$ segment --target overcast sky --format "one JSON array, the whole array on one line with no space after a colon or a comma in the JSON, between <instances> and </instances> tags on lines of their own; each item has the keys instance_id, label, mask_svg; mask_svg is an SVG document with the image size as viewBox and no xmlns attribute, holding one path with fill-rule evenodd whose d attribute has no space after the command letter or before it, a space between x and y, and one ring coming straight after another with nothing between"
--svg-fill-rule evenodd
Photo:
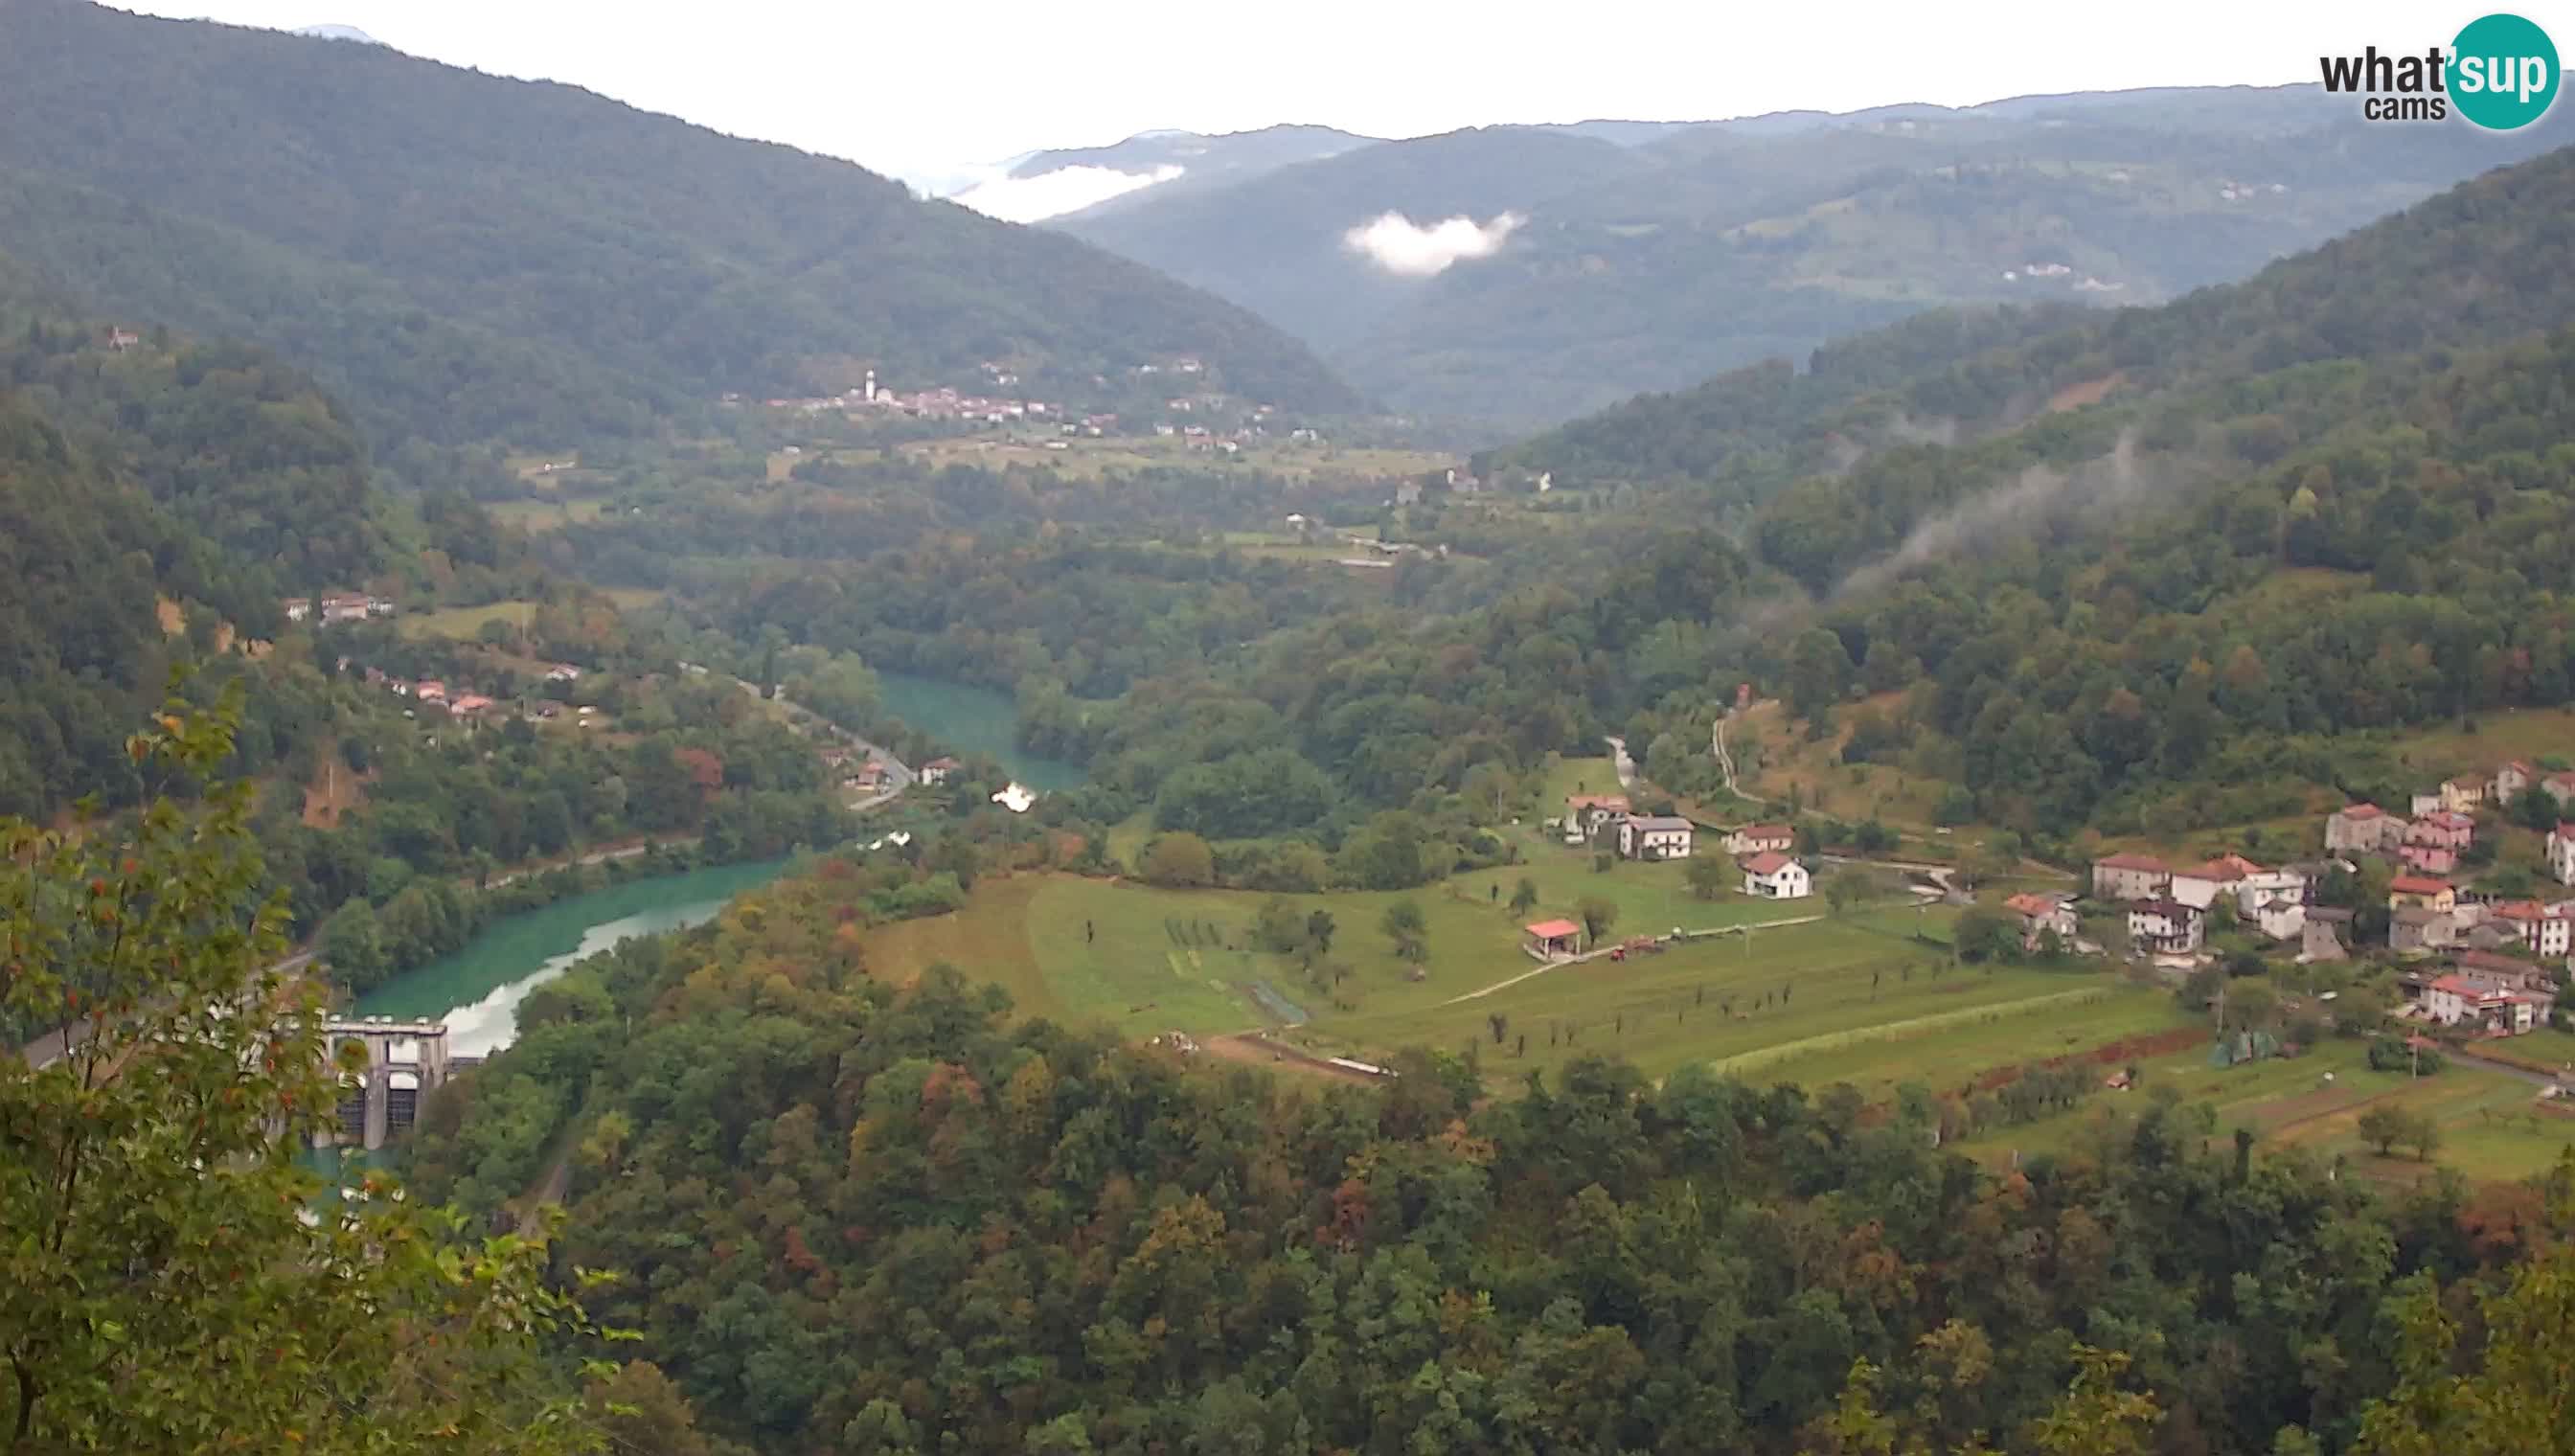
<instances>
[{"instance_id":1,"label":"overcast sky","mask_svg":"<svg viewBox=\"0 0 2575 1456\"><path fill-rule=\"evenodd\" d=\"M346 23L411 54L509 75L565 81L736 134L786 142L921 180L1043 147L1101 145L1153 127L1227 132L1297 120L1382 136L1420 135L1480 124L1601 118L1700 119L1796 108L1843 110L1904 101L1966 104L2032 92L2316 80L2320 52L2415 50L2446 40L2486 5L2382 1L2162 0L2145 7L2096 7L2077 0L1922 0L1833 4L1682 0L1672 3L1455 3L1451 0L1311 0L1256 7L1209 0L1094 0L1090 5L836 0L126 0L126 8L281 28ZM2575 0L2519 4L2575 55Z\"/></svg>"}]
</instances>

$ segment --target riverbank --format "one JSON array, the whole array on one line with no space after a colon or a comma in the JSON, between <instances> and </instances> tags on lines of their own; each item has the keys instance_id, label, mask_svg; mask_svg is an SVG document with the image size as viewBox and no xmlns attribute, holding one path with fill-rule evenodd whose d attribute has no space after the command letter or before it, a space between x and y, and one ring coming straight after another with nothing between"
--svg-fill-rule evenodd
<instances>
[{"instance_id":1,"label":"riverbank","mask_svg":"<svg viewBox=\"0 0 2575 1456\"><path fill-rule=\"evenodd\" d=\"M443 1020L448 1026L450 1055L482 1057L507 1045L516 1033L516 1008L531 990L625 938L686 928L711 918L737 895L775 880L792 861L778 858L708 866L605 885L494 919L457 950L399 974L356 998L355 1014Z\"/></svg>"},{"instance_id":2,"label":"riverbank","mask_svg":"<svg viewBox=\"0 0 2575 1456\"><path fill-rule=\"evenodd\" d=\"M1083 765L1031 753L1017 744L1018 711L1008 693L908 674L878 671L879 699L885 712L908 727L939 741L953 754L981 753L995 758L1020 782L1039 792L1066 790L1080 785L1088 776Z\"/></svg>"}]
</instances>

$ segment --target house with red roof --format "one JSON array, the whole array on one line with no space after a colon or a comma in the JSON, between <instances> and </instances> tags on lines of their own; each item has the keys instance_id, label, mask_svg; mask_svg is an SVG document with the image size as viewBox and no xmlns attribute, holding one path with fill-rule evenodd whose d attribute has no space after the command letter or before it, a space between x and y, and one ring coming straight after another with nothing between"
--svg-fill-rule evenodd
<instances>
[{"instance_id":1,"label":"house with red roof","mask_svg":"<svg viewBox=\"0 0 2575 1456\"><path fill-rule=\"evenodd\" d=\"M2408 826L2399 851L2399 859L2411 869L2430 875L2446 875L2454 870L2462 853L2473 839L2474 821L2470 815L2448 810L2437 810L2420 817Z\"/></svg>"},{"instance_id":2,"label":"house with red roof","mask_svg":"<svg viewBox=\"0 0 2575 1456\"><path fill-rule=\"evenodd\" d=\"M2454 887L2444 879L2414 874L2399 874L2390 881L2388 902L2390 910L2410 906L2423 908L2445 914L2453 910L2456 902Z\"/></svg>"},{"instance_id":3,"label":"house with red roof","mask_svg":"<svg viewBox=\"0 0 2575 1456\"><path fill-rule=\"evenodd\" d=\"M2117 853L2094 861L2092 868L2093 894L2101 899L2140 900L2161 897L2169 890L2172 878L2171 868L2155 856L2133 853Z\"/></svg>"},{"instance_id":4,"label":"house with red roof","mask_svg":"<svg viewBox=\"0 0 2575 1456\"><path fill-rule=\"evenodd\" d=\"M2545 906L2533 900L2495 902L2486 909L2488 922L2500 927L2527 950L2545 956L2563 957L2575 948L2575 921L2562 906Z\"/></svg>"},{"instance_id":5,"label":"house with red roof","mask_svg":"<svg viewBox=\"0 0 2575 1456\"><path fill-rule=\"evenodd\" d=\"M2036 892L2023 892L2006 897L2005 906L2020 920L2021 942L2024 950L2037 950L2046 934L2053 933L2059 946L2070 945L2077 931L2076 915L2064 897L2056 894Z\"/></svg>"},{"instance_id":6,"label":"house with red roof","mask_svg":"<svg viewBox=\"0 0 2575 1456\"><path fill-rule=\"evenodd\" d=\"M2447 1026L2467 1026L2493 1035L2519 1035L2535 1029L2546 1019L2540 996L2483 976L2454 973L2435 978L2426 988L2423 1003L2428 1018Z\"/></svg>"},{"instance_id":7,"label":"house with red roof","mask_svg":"<svg viewBox=\"0 0 2575 1456\"><path fill-rule=\"evenodd\" d=\"M2390 853L2401 844L2406 821L2366 801L2348 805L2328 817L2325 830L2325 846L2330 851L2369 853Z\"/></svg>"},{"instance_id":8,"label":"house with red roof","mask_svg":"<svg viewBox=\"0 0 2575 1456\"><path fill-rule=\"evenodd\" d=\"M1737 862L1743 873L1743 892L1748 895L1776 899L1801 898L1811 894L1811 877L1808 870L1795 857L1776 851L1764 851L1743 857Z\"/></svg>"},{"instance_id":9,"label":"house with red roof","mask_svg":"<svg viewBox=\"0 0 2575 1456\"><path fill-rule=\"evenodd\" d=\"M918 773L919 781L926 786L941 784L962 765L955 757L942 755L933 758L921 765Z\"/></svg>"},{"instance_id":10,"label":"house with red roof","mask_svg":"<svg viewBox=\"0 0 2575 1456\"><path fill-rule=\"evenodd\" d=\"M1627 815L1631 807L1629 798L1622 794L1583 794L1567 795L1564 819L1566 843L1575 843L1588 839L1610 823Z\"/></svg>"}]
</instances>

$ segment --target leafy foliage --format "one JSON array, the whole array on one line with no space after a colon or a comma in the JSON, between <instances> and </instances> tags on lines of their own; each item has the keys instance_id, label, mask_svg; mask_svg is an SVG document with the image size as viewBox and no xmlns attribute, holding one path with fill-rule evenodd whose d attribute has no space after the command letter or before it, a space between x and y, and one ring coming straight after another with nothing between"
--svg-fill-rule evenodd
<instances>
[{"instance_id":1,"label":"leafy foliage","mask_svg":"<svg viewBox=\"0 0 2575 1456\"><path fill-rule=\"evenodd\" d=\"M206 784L228 752L229 724L172 707L156 729L134 739L133 756L166 789L130 821L73 837L0 821L0 1020L60 1028L59 1056L43 1067L0 1057L0 1426L19 1450L217 1451L277 1448L356 1453L434 1443L472 1452L592 1449L588 1425L543 1363L590 1326L571 1297L547 1283L544 1244L514 1236L462 1243L452 1219L401 1199L371 1175L362 1196L307 1221L314 1184L288 1150L334 1114L345 1068L326 1041L320 997L272 968L284 950L282 906L262 897L247 783Z\"/></svg>"}]
</instances>

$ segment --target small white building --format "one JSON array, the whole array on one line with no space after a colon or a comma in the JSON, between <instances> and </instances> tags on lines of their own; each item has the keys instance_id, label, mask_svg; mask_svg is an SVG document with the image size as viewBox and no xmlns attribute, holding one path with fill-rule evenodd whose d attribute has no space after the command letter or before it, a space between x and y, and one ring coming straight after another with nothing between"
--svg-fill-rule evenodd
<instances>
[{"instance_id":1,"label":"small white building","mask_svg":"<svg viewBox=\"0 0 2575 1456\"><path fill-rule=\"evenodd\" d=\"M1772 852L1785 853L1793 848L1795 840L1794 830L1785 824L1751 824L1729 831L1723 842L1727 852L1738 855Z\"/></svg>"},{"instance_id":2,"label":"small white building","mask_svg":"<svg viewBox=\"0 0 2575 1456\"><path fill-rule=\"evenodd\" d=\"M1742 891L1748 895L1776 899L1802 898L1811 895L1812 889L1810 872L1794 857L1774 851L1765 851L1747 856L1739 861L1743 876Z\"/></svg>"},{"instance_id":3,"label":"small white building","mask_svg":"<svg viewBox=\"0 0 2575 1456\"><path fill-rule=\"evenodd\" d=\"M940 756L932 759L922 765L918 772L919 781L925 785L937 785L945 782L953 772L962 766L957 759L949 756Z\"/></svg>"},{"instance_id":4,"label":"small white building","mask_svg":"<svg viewBox=\"0 0 2575 1456\"><path fill-rule=\"evenodd\" d=\"M2284 941L2303 937L2307 908L2298 900L2276 897L2261 901L2246 912L2246 917L2256 924L2263 934L2274 940Z\"/></svg>"},{"instance_id":5,"label":"small white building","mask_svg":"<svg viewBox=\"0 0 2575 1456\"><path fill-rule=\"evenodd\" d=\"M2562 884L2575 884L2575 823L2561 821L2549 833L2546 843L2547 862L2552 875Z\"/></svg>"},{"instance_id":6,"label":"small white building","mask_svg":"<svg viewBox=\"0 0 2575 1456\"><path fill-rule=\"evenodd\" d=\"M1692 851L1694 827L1687 818L1665 815L1631 815L1618 820L1617 837L1618 850L1622 857L1651 861L1689 857Z\"/></svg>"}]
</instances>

